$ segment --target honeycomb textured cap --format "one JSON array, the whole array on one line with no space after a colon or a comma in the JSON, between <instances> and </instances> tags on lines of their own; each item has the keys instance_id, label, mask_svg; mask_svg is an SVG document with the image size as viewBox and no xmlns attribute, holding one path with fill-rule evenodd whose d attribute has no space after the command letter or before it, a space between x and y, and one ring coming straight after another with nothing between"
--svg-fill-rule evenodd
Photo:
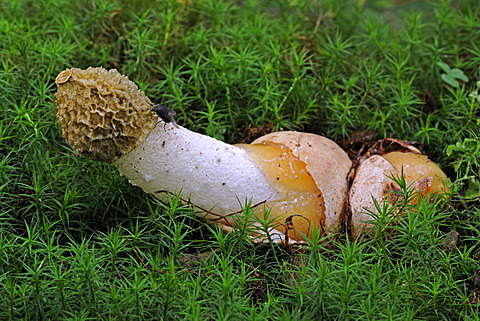
<instances>
[{"instance_id":1,"label":"honeycomb textured cap","mask_svg":"<svg viewBox=\"0 0 480 321\"><path fill-rule=\"evenodd\" d=\"M107 70L101 67L90 67L85 70L75 68L62 71L56 78L57 91L56 95L57 117L62 129L62 135L75 151L91 159L108 162L113 162L123 155L128 153L144 141L155 125L158 119L152 116L150 101L143 91L139 90L137 85L121 74L115 69Z\"/></svg>"}]
</instances>

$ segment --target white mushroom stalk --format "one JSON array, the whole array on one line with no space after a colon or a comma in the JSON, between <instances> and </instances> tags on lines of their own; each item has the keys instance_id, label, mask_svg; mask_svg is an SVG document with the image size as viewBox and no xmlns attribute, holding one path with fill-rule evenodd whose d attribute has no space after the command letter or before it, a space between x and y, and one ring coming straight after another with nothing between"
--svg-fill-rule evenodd
<instances>
[{"instance_id":1,"label":"white mushroom stalk","mask_svg":"<svg viewBox=\"0 0 480 321\"><path fill-rule=\"evenodd\" d=\"M270 211L270 230L275 241L304 241L304 235L311 236L313 230L334 231L340 223L346 196L346 177L351 164L346 154L332 141L320 136L294 132L277 133L265 136L252 144L234 146L188 130L171 122L164 123L151 111L152 103L136 85L115 70L106 70L102 68L90 68L83 70L73 68L64 71L57 76L57 116L62 127L62 135L77 152L90 158L111 163L133 184L163 200L169 194L179 193L199 211L198 215L210 222L221 225L227 232L236 226L231 214L240 213L243 205L250 203L260 219L264 210ZM259 229L251 234L257 237L264 235ZM340 158L327 160L332 152ZM334 184L333 188L328 187L325 178ZM326 164L327 170L316 169ZM252 220L254 226L260 224Z\"/></svg>"}]
</instances>

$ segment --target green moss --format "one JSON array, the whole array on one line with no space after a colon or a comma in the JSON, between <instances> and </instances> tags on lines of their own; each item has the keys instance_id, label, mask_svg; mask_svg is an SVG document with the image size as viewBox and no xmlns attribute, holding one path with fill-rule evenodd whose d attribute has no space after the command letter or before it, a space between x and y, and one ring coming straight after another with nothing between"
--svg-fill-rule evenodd
<instances>
[{"instance_id":1,"label":"green moss","mask_svg":"<svg viewBox=\"0 0 480 321\"><path fill-rule=\"evenodd\" d=\"M480 216L478 197L478 135L480 131L478 89L480 65L480 6L477 1L361 1L355 0L295 1L139 0L67 1L59 0L41 1L11 0L0 5L0 224L0 319L230 319L306 320L323 319L478 319L478 275ZM56 75L66 68L92 66L116 68L138 84L153 101L177 110L177 123L232 143L255 137L253 129L302 130L325 135L335 140L345 139L358 131L372 131L379 137L394 137L424 143L427 151L450 176L458 193L449 204L420 203L415 209L407 208L397 227L388 234L380 224L374 238L352 241L340 236L310 244L316 250L300 254L273 244L261 246L244 241L245 230L226 235L209 229L195 220L191 209L180 205L178 197L163 205L128 184L112 167L77 157L62 139L55 116L54 97ZM458 244L452 247L442 245L451 231L459 232Z\"/></svg>"}]
</instances>

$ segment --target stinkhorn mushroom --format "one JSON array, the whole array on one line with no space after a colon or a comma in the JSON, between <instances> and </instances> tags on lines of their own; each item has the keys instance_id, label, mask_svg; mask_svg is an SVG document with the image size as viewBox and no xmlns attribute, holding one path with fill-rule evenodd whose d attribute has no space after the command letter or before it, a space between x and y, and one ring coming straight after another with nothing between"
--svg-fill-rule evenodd
<instances>
[{"instance_id":1,"label":"stinkhorn mushroom","mask_svg":"<svg viewBox=\"0 0 480 321\"><path fill-rule=\"evenodd\" d=\"M404 175L407 184L413 184L416 191L422 194L448 192L445 175L438 166L413 147L397 140L384 140L373 146L356 171L352 171L352 163L346 153L334 142L318 135L296 132L276 132L259 138L250 144L230 145L207 136L192 132L177 124L173 118L174 112L160 105L154 105L134 83L113 69L91 68L84 70L75 68L63 71L57 77L57 116L62 128L62 135L75 151L92 159L111 163L133 184L162 200L169 194L181 193L182 198L194 206L198 214L209 223L217 224L227 231L234 229L242 218L242 206L250 204L254 214L249 219L252 237L263 240L268 233L275 242L300 242L311 236L315 228L326 234L334 232L343 224L348 203L350 208L352 233L355 237L371 226L372 214L375 210L374 199L380 203L389 200L392 191L399 190L390 177ZM267 228L262 224L264 213L269 213ZM355 173L350 190L348 184L351 172Z\"/></svg>"},{"instance_id":2,"label":"stinkhorn mushroom","mask_svg":"<svg viewBox=\"0 0 480 321\"><path fill-rule=\"evenodd\" d=\"M57 91L56 97L58 120L62 127L62 135L75 151L90 158L111 163L133 184L162 199L168 194L179 193L199 211L199 215L209 222L221 225L227 232L235 227L236 218L231 214L241 214L242 204L252 204L259 221L253 220L251 225L259 227L251 235L261 238L266 236L259 223L263 211L268 210L270 223L269 233L275 241L303 242L304 236L311 237L313 229L329 232L334 231L340 223L347 194L346 179L351 163L346 153L329 139L315 135L296 132L283 132L267 135L250 144L230 145L212 138L188 130L172 122L156 125L161 120L152 111L152 103L134 83L113 69L108 71L103 68L89 68L85 71L76 68L63 71L56 77Z\"/></svg>"},{"instance_id":3,"label":"stinkhorn mushroom","mask_svg":"<svg viewBox=\"0 0 480 321\"><path fill-rule=\"evenodd\" d=\"M372 147L365 158L360 164L349 192L350 207L352 214L350 223L352 235L356 237L361 233L370 230L373 226L374 215L379 214L374 201L381 205L386 203L390 206L398 200L400 188L394 180L403 178L407 186L414 193L409 201L413 204L417 201L418 197L425 197L437 194L443 194L449 193L448 180L444 172L432 161L427 156L422 154L418 149L402 141L394 139L386 139L378 142Z\"/></svg>"}]
</instances>

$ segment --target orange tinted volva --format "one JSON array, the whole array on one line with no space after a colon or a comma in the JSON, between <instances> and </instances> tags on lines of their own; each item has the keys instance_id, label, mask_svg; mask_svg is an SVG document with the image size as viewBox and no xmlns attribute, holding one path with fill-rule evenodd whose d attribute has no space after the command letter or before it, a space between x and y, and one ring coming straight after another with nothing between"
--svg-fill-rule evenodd
<instances>
[{"instance_id":1,"label":"orange tinted volva","mask_svg":"<svg viewBox=\"0 0 480 321\"><path fill-rule=\"evenodd\" d=\"M266 175L272 179L274 188L285 194L284 198L274 201L267 201L267 205L271 210L269 219L274 220L272 227L286 234L288 229L288 238L299 241L303 240L302 233L311 236L312 228L323 229L325 222L325 208L323 196L312 177L306 169L306 164L293 155L290 149L283 145L273 143L249 144L248 145L242 144L235 145L247 150L254 161L265 171Z\"/></svg>"},{"instance_id":2,"label":"orange tinted volva","mask_svg":"<svg viewBox=\"0 0 480 321\"><path fill-rule=\"evenodd\" d=\"M448 193L449 189L446 184L447 178L444 172L432 161L425 155L398 152L390 152L382 156L391 163L398 173L403 172L407 185L414 184L416 190L423 196L433 193Z\"/></svg>"}]
</instances>

